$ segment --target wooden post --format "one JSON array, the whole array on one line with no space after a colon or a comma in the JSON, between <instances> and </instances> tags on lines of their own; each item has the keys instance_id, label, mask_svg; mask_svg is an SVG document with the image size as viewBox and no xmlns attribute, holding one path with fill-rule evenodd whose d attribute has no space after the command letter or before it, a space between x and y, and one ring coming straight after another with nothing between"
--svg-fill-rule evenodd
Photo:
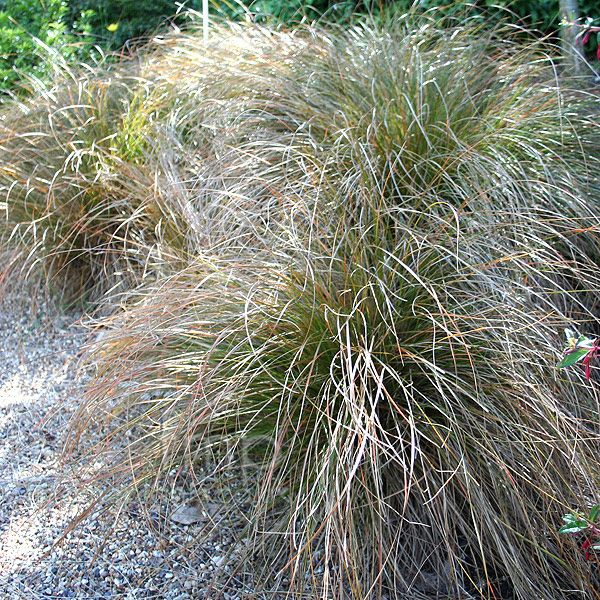
<instances>
[{"instance_id":1,"label":"wooden post","mask_svg":"<svg viewBox=\"0 0 600 600\"><path fill-rule=\"evenodd\" d=\"M580 32L580 28L577 24L580 16L579 13L577 0L560 0L560 7L562 27L561 28L561 44L567 73L571 75L578 75L583 71L584 60L577 43L577 37Z\"/></svg>"}]
</instances>

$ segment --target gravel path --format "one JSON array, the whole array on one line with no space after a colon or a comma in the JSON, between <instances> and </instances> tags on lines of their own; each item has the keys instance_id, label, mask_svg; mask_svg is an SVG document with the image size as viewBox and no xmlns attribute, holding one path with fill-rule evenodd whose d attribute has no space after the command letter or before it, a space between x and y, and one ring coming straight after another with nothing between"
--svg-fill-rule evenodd
<instances>
[{"instance_id":1,"label":"gravel path","mask_svg":"<svg viewBox=\"0 0 600 600\"><path fill-rule=\"evenodd\" d=\"M63 479L68 467L61 466L60 456L68 421L77 404L86 375L77 371L77 354L85 339L85 331L66 317L48 316L53 313L43 303L36 306L22 302L24 294L0 299L0 597L12 600L35 600L45 598L195 600L205 598L230 600L259 597L244 590L240 582L231 584L231 592L210 593L209 582L215 569L224 568L237 554L230 555L233 542L232 530L224 525L217 527L202 544L191 543L208 519L214 522L219 508L218 502L211 505L210 517L190 525L173 522L173 513L186 505L189 493L179 485L155 505L143 510L132 501L121 511L90 513L80 526L70 531L69 524L88 505L92 494L105 491L81 486L75 478Z\"/></svg>"}]
</instances>

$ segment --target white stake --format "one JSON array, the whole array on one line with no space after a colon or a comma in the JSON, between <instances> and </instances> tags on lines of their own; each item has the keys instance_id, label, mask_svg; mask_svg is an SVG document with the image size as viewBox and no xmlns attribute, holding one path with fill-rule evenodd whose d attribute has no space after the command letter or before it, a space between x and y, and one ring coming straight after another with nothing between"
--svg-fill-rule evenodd
<instances>
[{"instance_id":1,"label":"white stake","mask_svg":"<svg viewBox=\"0 0 600 600\"><path fill-rule=\"evenodd\" d=\"M203 0L203 33L204 41L207 42L209 37L209 11L208 0Z\"/></svg>"}]
</instances>

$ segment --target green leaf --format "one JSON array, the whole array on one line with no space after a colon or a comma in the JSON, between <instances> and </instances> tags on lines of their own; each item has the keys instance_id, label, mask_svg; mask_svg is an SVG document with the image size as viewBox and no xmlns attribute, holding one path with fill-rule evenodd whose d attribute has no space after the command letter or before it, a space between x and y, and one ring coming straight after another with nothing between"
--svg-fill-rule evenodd
<instances>
[{"instance_id":1,"label":"green leaf","mask_svg":"<svg viewBox=\"0 0 600 600\"><path fill-rule=\"evenodd\" d=\"M590 547L595 550L600 550L600 544L592 544Z\"/></svg>"},{"instance_id":2,"label":"green leaf","mask_svg":"<svg viewBox=\"0 0 600 600\"><path fill-rule=\"evenodd\" d=\"M558 531L559 534L567 534L578 533L584 531L588 529L589 525L587 521L582 519L578 516L572 513L570 513L562 517L562 520L566 523Z\"/></svg>"},{"instance_id":3,"label":"green leaf","mask_svg":"<svg viewBox=\"0 0 600 600\"><path fill-rule=\"evenodd\" d=\"M573 351L568 354L558 363L557 368L562 368L570 366L578 362L584 358L588 354L589 350L587 347L583 349Z\"/></svg>"},{"instance_id":4,"label":"green leaf","mask_svg":"<svg viewBox=\"0 0 600 600\"><path fill-rule=\"evenodd\" d=\"M600 511L600 505L595 505L591 510L590 512L589 519L591 522L594 522L598 516L598 515Z\"/></svg>"},{"instance_id":5,"label":"green leaf","mask_svg":"<svg viewBox=\"0 0 600 600\"><path fill-rule=\"evenodd\" d=\"M572 349L578 349L581 345L591 348L595 342L584 334L577 336L576 332L570 329L565 329L565 334L567 338L567 350Z\"/></svg>"},{"instance_id":6,"label":"green leaf","mask_svg":"<svg viewBox=\"0 0 600 600\"><path fill-rule=\"evenodd\" d=\"M566 523L571 524L581 520L576 515L572 513L568 513L562 517L562 520Z\"/></svg>"},{"instance_id":7,"label":"green leaf","mask_svg":"<svg viewBox=\"0 0 600 600\"><path fill-rule=\"evenodd\" d=\"M576 348L582 345L589 347L593 346L594 342L595 341L591 339L584 335L581 335L577 340L575 344Z\"/></svg>"},{"instance_id":8,"label":"green leaf","mask_svg":"<svg viewBox=\"0 0 600 600\"><path fill-rule=\"evenodd\" d=\"M583 525L579 524L580 525L565 525L558 530L558 534L572 534L579 533L588 529L588 524L584 522Z\"/></svg>"}]
</instances>

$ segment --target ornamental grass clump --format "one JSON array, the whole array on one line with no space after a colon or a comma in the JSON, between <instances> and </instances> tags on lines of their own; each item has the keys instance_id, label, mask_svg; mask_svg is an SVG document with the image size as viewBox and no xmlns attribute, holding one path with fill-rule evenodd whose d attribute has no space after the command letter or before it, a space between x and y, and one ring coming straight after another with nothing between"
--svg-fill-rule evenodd
<instances>
[{"instance_id":1,"label":"ornamental grass clump","mask_svg":"<svg viewBox=\"0 0 600 600\"><path fill-rule=\"evenodd\" d=\"M2 226L3 247L14 250L15 263L28 275L35 273L57 291L63 291L69 296L79 297L92 291L103 292L120 283L117 273L126 280L128 271L134 271L134 265L143 263L143 249L152 243L142 231L152 223L138 212L153 185L152 173L143 166L144 140L152 126L152 110L145 110L143 89L132 66L119 72L84 71L79 74L64 72L64 78L33 97L16 101L4 113L1 125L2 137L0 144L0 188L6 203L6 218ZM129 224L139 216L137 227L133 233Z\"/></svg>"},{"instance_id":2,"label":"ornamental grass clump","mask_svg":"<svg viewBox=\"0 0 600 600\"><path fill-rule=\"evenodd\" d=\"M104 324L110 328L99 344L97 386L82 411L82 418L108 414L122 436L136 427L128 461L144 482L181 463L188 469L214 455L229 457L214 470L230 476L233 463L250 455L258 472L256 494L246 512L249 555L257 580L277 588L288 578L290 592L323 595L329 590L344 590L342 597L452 597L503 597L510 593L556 599L558 590L577 584L591 590L597 583L595 573L571 567L580 557L551 527L569 504L592 491L597 475L597 409L568 383L544 384L555 357L546 351L561 317L534 308L527 297L530 288L518 280L532 255L506 253L490 247L482 234L459 233L455 222L425 214L436 224L419 233L396 222L394 234L385 242L373 230L347 237L332 251L318 243L309 251L297 248L277 265L272 255L218 262L199 261L191 271L148 291L136 307Z\"/></svg>"},{"instance_id":3,"label":"ornamental grass clump","mask_svg":"<svg viewBox=\"0 0 600 600\"><path fill-rule=\"evenodd\" d=\"M566 325L593 319L598 303L599 216L598 99L558 81L548 47L520 42L509 27L489 31L470 25L442 28L428 20L399 19L396 23L340 29L303 28L287 32L246 25L222 25L206 44L191 33L158 38L139 65L147 102L160 101L146 143L135 146L144 158L133 162L159 182L108 237L126 257L134 239L139 269L119 310L97 322L103 333L87 354L97 372L73 430L83 436L92 422L101 422L107 432L97 451L117 440L133 440L107 470L135 482L160 484L168 473L184 471L197 479L213 464L207 479L229 476L237 464L247 470L255 495L241 507L246 560L237 571L223 570L217 582L224 589L250 572L249 590L322 598L538 598L598 597L599 575L556 529L562 515L582 497L595 497L600 475L598 408L584 379L555 369L557 343ZM27 206L25 193L9 197L9 208ZM124 159L111 162L118 176ZM103 242L90 246L102 254Z\"/></svg>"}]
</instances>

